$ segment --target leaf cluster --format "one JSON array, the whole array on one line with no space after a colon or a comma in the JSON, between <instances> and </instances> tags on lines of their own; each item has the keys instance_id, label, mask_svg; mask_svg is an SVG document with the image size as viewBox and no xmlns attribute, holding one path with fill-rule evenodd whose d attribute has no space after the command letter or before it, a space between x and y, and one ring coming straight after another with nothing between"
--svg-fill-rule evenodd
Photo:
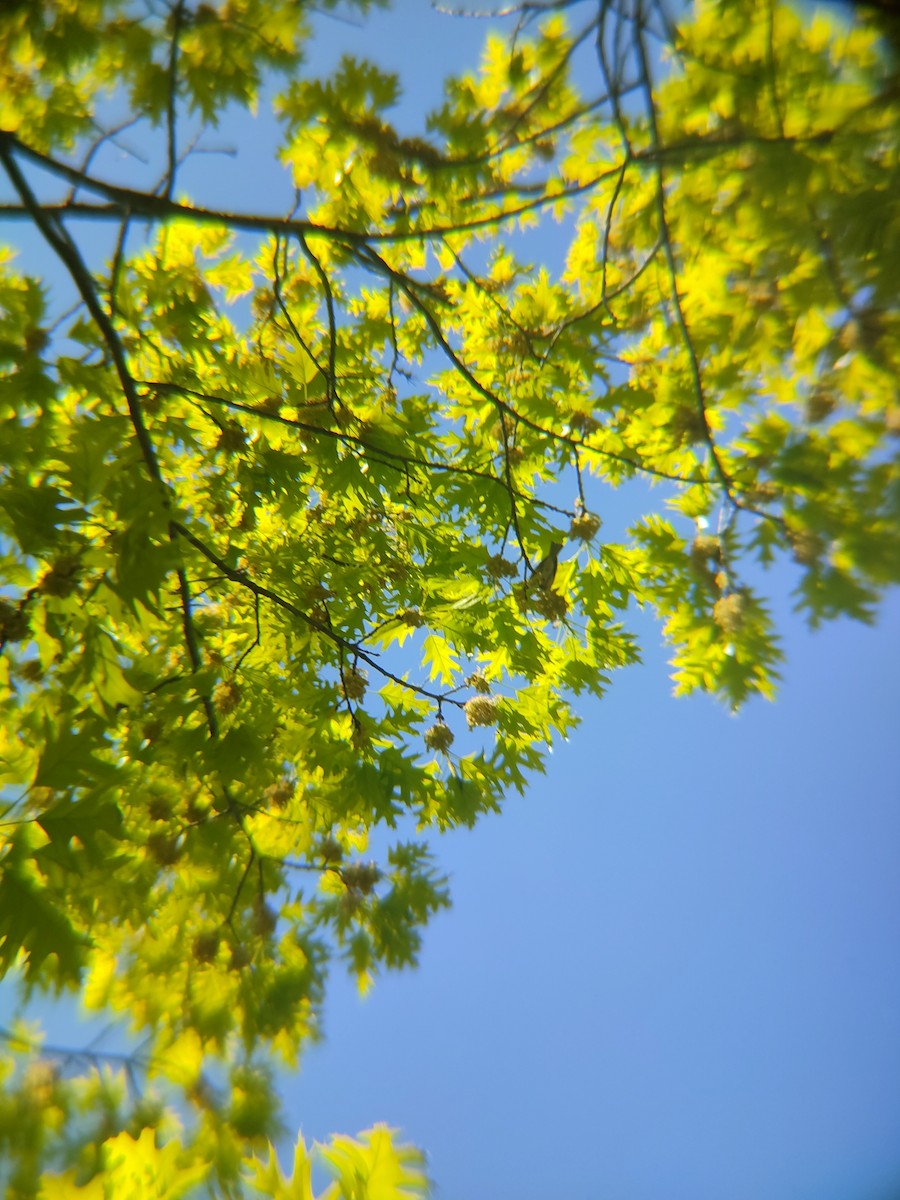
<instances>
[{"instance_id":1,"label":"leaf cluster","mask_svg":"<svg viewBox=\"0 0 900 1200\"><path fill-rule=\"evenodd\" d=\"M174 1196L201 1184L241 1195L241 1171L263 1194L313 1196L303 1142L290 1180L254 1155L278 1129L272 1071L319 1034L328 963L337 956L367 989L380 969L415 964L424 924L449 902L424 840L427 830L472 824L542 767L548 746L575 726L574 696L603 693L614 670L639 660L627 609L646 604L664 620L678 693L704 689L732 707L773 692L780 655L760 568L793 559L797 602L813 624L844 614L871 621L882 591L900 577L897 255L900 239L896 79L874 31L799 20L785 4L700 4L675 27L656 3L522 5L514 38L489 38L478 70L446 81L444 101L413 137L391 118L401 82L371 62L346 58L327 80L303 66L315 39L299 5L248 0L144 6L47 0L0 13L0 160L11 197L0 216L30 225L54 257L57 272L44 280L6 257L0 265L0 655L2 814L0 853L0 967L32 990L78 990L90 1009L121 1014L145 1047L128 1068L160 1093L155 1108L92 1061L79 1080L42 1071L57 1053L6 1073L2 1125L22 1195L52 1166L46 1194L155 1186ZM184 196L178 182L194 137L256 101L279 73L288 77L275 102L296 205L280 216ZM409 1195L424 1187L418 1163L378 1131L322 1151L339 1173L330 1195ZM128 130L160 173L151 184L108 154ZM37 1115L16 1147L8 1130L19 1106ZM85 218L111 235L102 253L85 233Z\"/></svg>"}]
</instances>

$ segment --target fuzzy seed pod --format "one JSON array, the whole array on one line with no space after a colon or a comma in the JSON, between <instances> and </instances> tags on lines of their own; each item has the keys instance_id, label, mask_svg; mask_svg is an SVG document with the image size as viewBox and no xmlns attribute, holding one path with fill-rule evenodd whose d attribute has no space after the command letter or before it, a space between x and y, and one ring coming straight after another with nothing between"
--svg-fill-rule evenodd
<instances>
[{"instance_id":1,"label":"fuzzy seed pod","mask_svg":"<svg viewBox=\"0 0 900 1200\"><path fill-rule=\"evenodd\" d=\"M38 356L45 350L50 340L48 332L42 328L38 327L32 327L25 332L24 339L24 348L27 354Z\"/></svg>"},{"instance_id":2,"label":"fuzzy seed pod","mask_svg":"<svg viewBox=\"0 0 900 1200\"><path fill-rule=\"evenodd\" d=\"M602 520L598 515L585 511L578 513L572 521L569 530L569 537L586 542L590 542L602 526Z\"/></svg>"},{"instance_id":3,"label":"fuzzy seed pod","mask_svg":"<svg viewBox=\"0 0 900 1200\"><path fill-rule=\"evenodd\" d=\"M698 535L694 540L690 549L690 557L696 563L701 564L713 560L720 563L722 549L720 540L717 536L709 535Z\"/></svg>"},{"instance_id":4,"label":"fuzzy seed pod","mask_svg":"<svg viewBox=\"0 0 900 1200\"><path fill-rule=\"evenodd\" d=\"M353 667L344 670L342 674L343 691L346 698L352 701L361 701L365 695L367 684L367 676L365 672Z\"/></svg>"},{"instance_id":5,"label":"fuzzy seed pod","mask_svg":"<svg viewBox=\"0 0 900 1200\"><path fill-rule=\"evenodd\" d=\"M232 970L242 970L250 964L251 958L250 953L244 945L240 944L232 945L229 965Z\"/></svg>"},{"instance_id":6,"label":"fuzzy seed pod","mask_svg":"<svg viewBox=\"0 0 900 1200\"><path fill-rule=\"evenodd\" d=\"M583 412L579 410L575 410L569 414L569 424L572 430L581 433L582 437L586 438L601 428L600 422L591 414Z\"/></svg>"},{"instance_id":7,"label":"fuzzy seed pod","mask_svg":"<svg viewBox=\"0 0 900 1200\"><path fill-rule=\"evenodd\" d=\"M394 559L386 568L385 573L390 580L394 582L402 582L408 578L412 572L409 564L399 559Z\"/></svg>"},{"instance_id":8,"label":"fuzzy seed pod","mask_svg":"<svg viewBox=\"0 0 900 1200\"><path fill-rule=\"evenodd\" d=\"M807 398L805 404L805 414L808 421L814 424L824 420L834 412L837 406L837 398L829 388L820 387L815 389Z\"/></svg>"},{"instance_id":9,"label":"fuzzy seed pod","mask_svg":"<svg viewBox=\"0 0 900 1200\"><path fill-rule=\"evenodd\" d=\"M343 850L340 844L333 836L329 836L320 843L317 853L325 863L333 863L340 862L343 856Z\"/></svg>"},{"instance_id":10,"label":"fuzzy seed pod","mask_svg":"<svg viewBox=\"0 0 900 1200\"><path fill-rule=\"evenodd\" d=\"M201 824L209 817L209 809L199 804L196 797L191 797L188 801L185 810L185 818L191 824Z\"/></svg>"},{"instance_id":11,"label":"fuzzy seed pod","mask_svg":"<svg viewBox=\"0 0 900 1200\"><path fill-rule=\"evenodd\" d=\"M264 796L267 803L278 809L283 809L288 803L294 794L297 785L292 779L283 778L265 789Z\"/></svg>"},{"instance_id":12,"label":"fuzzy seed pod","mask_svg":"<svg viewBox=\"0 0 900 1200\"><path fill-rule=\"evenodd\" d=\"M347 866L341 871L341 878L348 889L357 891L364 895L370 894L375 885L383 877L380 869L373 863L355 863Z\"/></svg>"},{"instance_id":13,"label":"fuzzy seed pod","mask_svg":"<svg viewBox=\"0 0 900 1200\"><path fill-rule=\"evenodd\" d=\"M355 890L347 890L341 897L339 903L339 907L341 915L344 919L349 919L357 913L362 905L363 901L360 893Z\"/></svg>"},{"instance_id":14,"label":"fuzzy seed pod","mask_svg":"<svg viewBox=\"0 0 900 1200\"><path fill-rule=\"evenodd\" d=\"M801 529L788 529L787 534L795 561L802 565L810 565L818 561L824 550L824 544L821 538L811 530Z\"/></svg>"},{"instance_id":15,"label":"fuzzy seed pod","mask_svg":"<svg viewBox=\"0 0 900 1200\"><path fill-rule=\"evenodd\" d=\"M495 724L497 719L497 701L494 697L476 696L465 703L464 710L467 722L470 729L480 726L489 726Z\"/></svg>"},{"instance_id":16,"label":"fuzzy seed pod","mask_svg":"<svg viewBox=\"0 0 900 1200\"><path fill-rule=\"evenodd\" d=\"M761 480L748 494L748 498L753 504L764 505L777 498L778 494L778 487L772 480Z\"/></svg>"},{"instance_id":17,"label":"fuzzy seed pod","mask_svg":"<svg viewBox=\"0 0 900 1200\"><path fill-rule=\"evenodd\" d=\"M567 599L563 596L553 591L543 591L537 595L533 602L534 609L542 616L549 620L557 621L563 619L567 614L569 607Z\"/></svg>"},{"instance_id":18,"label":"fuzzy seed pod","mask_svg":"<svg viewBox=\"0 0 900 1200\"><path fill-rule=\"evenodd\" d=\"M669 427L671 434L677 445L702 443L707 438L707 429L703 416L692 406L684 405L674 411Z\"/></svg>"},{"instance_id":19,"label":"fuzzy seed pod","mask_svg":"<svg viewBox=\"0 0 900 1200\"><path fill-rule=\"evenodd\" d=\"M23 1074L21 1099L24 1103L40 1112L45 1111L53 1102L59 1078L59 1068L55 1063L39 1061L29 1063Z\"/></svg>"},{"instance_id":20,"label":"fuzzy seed pod","mask_svg":"<svg viewBox=\"0 0 900 1200\"><path fill-rule=\"evenodd\" d=\"M145 722L141 728L141 739L151 744L158 741L163 732L163 724L159 719L153 718Z\"/></svg>"},{"instance_id":21,"label":"fuzzy seed pod","mask_svg":"<svg viewBox=\"0 0 900 1200\"><path fill-rule=\"evenodd\" d=\"M217 711L224 715L231 713L236 709L240 702L242 693L238 684L233 680L224 680L215 686L212 697L212 701Z\"/></svg>"},{"instance_id":22,"label":"fuzzy seed pod","mask_svg":"<svg viewBox=\"0 0 900 1200\"><path fill-rule=\"evenodd\" d=\"M62 554L41 577L38 583L38 589L45 595L61 598L66 598L78 589L78 582L81 572L81 564L79 556L72 554Z\"/></svg>"},{"instance_id":23,"label":"fuzzy seed pod","mask_svg":"<svg viewBox=\"0 0 900 1200\"><path fill-rule=\"evenodd\" d=\"M27 640L30 635L30 626L24 607L17 606L4 599L0 599L0 644L11 643L16 643Z\"/></svg>"},{"instance_id":24,"label":"fuzzy seed pod","mask_svg":"<svg viewBox=\"0 0 900 1200\"><path fill-rule=\"evenodd\" d=\"M215 447L227 453L236 452L245 448L247 441L247 436L242 426L236 421L228 421L221 431Z\"/></svg>"},{"instance_id":25,"label":"fuzzy seed pod","mask_svg":"<svg viewBox=\"0 0 900 1200\"><path fill-rule=\"evenodd\" d=\"M745 612L745 603L744 598L739 592L734 592L728 595L720 597L715 603L713 610L713 620L725 633L735 633L743 623Z\"/></svg>"},{"instance_id":26,"label":"fuzzy seed pod","mask_svg":"<svg viewBox=\"0 0 900 1200\"><path fill-rule=\"evenodd\" d=\"M194 940L192 948L192 954L195 961L199 963L208 963L213 961L217 955L220 943L220 935L218 930L212 929L200 933Z\"/></svg>"},{"instance_id":27,"label":"fuzzy seed pod","mask_svg":"<svg viewBox=\"0 0 900 1200\"><path fill-rule=\"evenodd\" d=\"M150 834L147 840L147 848L158 865L162 867L168 867L177 863L181 856L181 851L177 838L162 832L155 832Z\"/></svg>"},{"instance_id":28,"label":"fuzzy seed pod","mask_svg":"<svg viewBox=\"0 0 900 1200\"><path fill-rule=\"evenodd\" d=\"M445 722L439 721L424 732L424 741L427 748L440 752L446 752L454 740L453 732Z\"/></svg>"},{"instance_id":29,"label":"fuzzy seed pod","mask_svg":"<svg viewBox=\"0 0 900 1200\"><path fill-rule=\"evenodd\" d=\"M152 820L161 821L166 821L171 817L172 811L171 805L165 797L158 795L150 795L147 807L148 814Z\"/></svg>"},{"instance_id":30,"label":"fuzzy seed pod","mask_svg":"<svg viewBox=\"0 0 900 1200\"><path fill-rule=\"evenodd\" d=\"M488 560L486 566L486 571L489 577L496 580L515 577L518 573L518 569L516 564L499 555L492 555Z\"/></svg>"},{"instance_id":31,"label":"fuzzy seed pod","mask_svg":"<svg viewBox=\"0 0 900 1200\"><path fill-rule=\"evenodd\" d=\"M308 587L304 593L304 603L309 606L314 606L319 604L323 601L331 598L333 594L329 588L319 582L315 582Z\"/></svg>"}]
</instances>

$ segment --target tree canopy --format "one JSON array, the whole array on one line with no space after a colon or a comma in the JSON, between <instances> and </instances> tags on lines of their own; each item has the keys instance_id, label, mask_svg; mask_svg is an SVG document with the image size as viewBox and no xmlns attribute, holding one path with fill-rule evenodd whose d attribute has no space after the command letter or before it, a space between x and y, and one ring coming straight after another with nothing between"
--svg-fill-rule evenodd
<instances>
[{"instance_id":1,"label":"tree canopy","mask_svg":"<svg viewBox=\"0 0 900 1200\"><path fill-rule=\"evenodd\" d=\"M843 614L872 621L882 590L899 579L900 99L895 49L874 26L747 0L671 12L659 0L518 2L493 24L480 61L445 83L443 104L412 128L393 117L403 82L374 63L345 57L325 79L315 74L315 23L294 0L18 1L0 11L0 215L8 242L25 235L0 264L0 689L0 972L15 975L23 993L78 992L89 1009L123 1016L142 1044L125 1062L55 1052L26 1019L4 1031L0 1148L12 1196L313 1196L310 1152L300 1138L290 1176L270 1148L280 1124L274 1072L317 1036L329 961L342 959L366 989L380 970L414 963L425 923L449 898L428 851L427 832L473 823L542 768L548 747L577 724L577 697L604 692L613 671L640 661L628 609L647 606L662 618L678 694L704 689L732 707L775 692L780 654L760 568L792 558L798 605L814 625ZM246 205L187 191L182 179L242 110L272 109L293 203L277 212L249 176ZM380 1127L318 1149L335 1176L326 1196L413 1196L426 1188L421 1157ZM603 516L617 487L634 503L630 528L609 539Z\"/></svg>"}]
</instances>

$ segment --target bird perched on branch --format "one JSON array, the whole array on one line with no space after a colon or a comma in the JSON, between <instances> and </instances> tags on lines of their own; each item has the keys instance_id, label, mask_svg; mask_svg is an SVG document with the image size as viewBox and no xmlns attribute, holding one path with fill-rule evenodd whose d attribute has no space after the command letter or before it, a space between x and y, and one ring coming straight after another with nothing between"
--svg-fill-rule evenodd
<instances>
[{"instance_id":1,"label":"bird perched on branch","mask_svg":"<svg viewBox=\"0 0 900 1200\"><path fill-rule=\"evenodd\" d=\"M527 584L529 591L538 590L546 590L550 588L556 575L559 555L564 543L553 541L550 545L549 552L535 568Z\"/></svg>"}]
</instances>

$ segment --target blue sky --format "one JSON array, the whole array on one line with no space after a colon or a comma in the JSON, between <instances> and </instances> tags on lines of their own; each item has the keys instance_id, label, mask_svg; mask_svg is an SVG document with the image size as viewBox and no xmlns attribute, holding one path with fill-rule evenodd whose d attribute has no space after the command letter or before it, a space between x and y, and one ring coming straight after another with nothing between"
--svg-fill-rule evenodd
<instances>
[{"instance_id":1,"label":"blue sky","mask_svg":"<svg viewBox=\"0 0 900 1200\"><path fill-rule=\"evenodd\" d=\"M705 698L671 699L663 654L649 630L645 667L623 672L525 799L511 798L502 815L440 842L440 859L453 875L454 908L430 928L418 972L382 980L364 1002L335 979L326 1016L327 1042L310 1053L300 1078L286 1087L291 1109L311 1137L384 1117L428 1149L441 1198L675 1200L886 1200L900 1191L900 985L897 758L899 604L895 597L876 630L840 623L814 638L788 616L786 678L776 705L757 702L734 719Z\"/></svg>"},{"instance_id":2,"label":"blue sky","mask_svg":"<svg viewBox=\"0 0 900 1200\"><path fill-rule=\"evenodd\" d=\"M900 688L900 600L894 595L875 630L841 621L813 636L791 611L791 570L767 577L788 659L777 703L755 702L735 719L706 697L674 701L659 630L648 616L634 618L643 635L645 665L620 673L606 698L582 708L583 723L524 798L510 797L503 813L437 843L438 858L452 876L454 907L428 930L419 971L383 978L365 1001L335 973L326 1013L326 1042L309 1053L301 1075L284 1086L291 1115L311 1137L387 1119L428 1150L440 1200L682 1200L886 1200L900 1192ZM407 0L358 31L323 22L328 49L367 54L402 74L410 114L438 100L440 75L472 62L486 24L433 16L425 2ZM601 496L599 510L616 525L624 514L620 501Z\"/></svg>"},{"instance_id":3,"label":"blue sky","mask_svg":"<svg viewBox=\"0 0 900 1200\"><path fill-rule=\"evenodd\" d=\"M792 572L786 568L767 577L788 659L777 704L755 702L735 718L705 697L674 701L659 631L648 617L635 614L646 662L617 676L606 699L582 706L583 723L525 798L511 797L503 814L435 843L440 862L452 874L454 906L428 929L419 970L382 978L364 1002L336 970L326 1010L327 1041L309 1053L299 1076L283 1080L289 1118L311 1138L388 1121L428 1150L439 1200L884 1200L900 1194L900 685L900 599L893 595L874 629L839 621L813 637L791 611ZM485 25L434 16L426 0L405 0L361 29L329 20L313 66L322 73L341 50L369 54L405 77L410 115L437 100L442 75L472 62ZM259 176L229 160L197 160L207 188L227 187L228 207L253 208ZM269 153L266 114L260 115L255 153L260 164Z\"/></svg>"}]
</instances>

